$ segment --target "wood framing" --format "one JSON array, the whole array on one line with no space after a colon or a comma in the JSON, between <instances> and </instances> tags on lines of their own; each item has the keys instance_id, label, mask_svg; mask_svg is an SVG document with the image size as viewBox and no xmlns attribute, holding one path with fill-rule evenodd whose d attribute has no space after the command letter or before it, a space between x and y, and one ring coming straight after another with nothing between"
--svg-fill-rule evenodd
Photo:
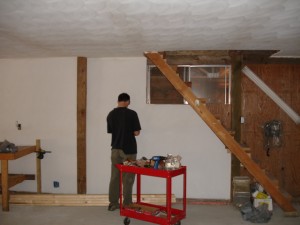
<instances>
[{"instance_id":1,"label":"wood framing","mask_svg":"<svg viewBox=\"0 0 300 225\"><path fill-rule=\"evenodd\" d=\"M2 174L1 179L2 197L2 207L3 211L9 211L9 193L8 188L9 190L8 179L8 160L2 160L1 163L1 172Z\"/></svg>"},{"instance_id":2,"label":"wood framing","mask_svg":"<svg viewBox=\"0 0 300 225\"><path fill-rule=\"evenodd\" d=\"M232 81L231 100L232 118L231 129L235 132L234 137L237 142L240 143L241 139L241 125L240 121L241 117L241 108L242 110L241 103L241 93L242 95L241 86L241 76L242 62L242 58L240 54L233 54L236 52L230 52L231 62L231 74L232 72L231 81ZM231 163L231 178L235 177L240 175L240 162L236 156L232 154Z\"/></svg>"},{"instance_id":3,"label":"wood framing","mask_svg":"<svg viewBox=\"0 0 300 225\"><path fill-rule=\"evenodd\" d=\"M182 81L176 73L165 61L158 52L146 52L145 56L155 64L173 85L195 111L204 121L211 129L216 135L240 161L255 178L268 192L282 209L288 214L291 215L297 214L297 211L291 203L276 187L263 171L248 155L242 148L239 143L234 140L230 134L218 121L210 112L197 98L193 93L189 87Z\"/></svg>"},{"instance_id":4,"label":"wood framing","mask_svg":"<svg viewBox=\"0 0 300 225\"><path fill-rule=\"evenodd\" d=\"M77 60L77 194L85 194L86 192L86 136L86 112L87 96L86 98L87 92L87 58L83 57L78 57Z\"/></svg>"},{"instance_id":5,"label":"wood framing","mask_svg":"<svg viewBox=\"0 0 300 225\"><path fill-rule=\"evenodd\" d=\"M106 206L109 204L108 195L91 195L93 194L88 195L82 194L84 195L78 194L10 194L10 204L27 205L36 205L59 206ZM166 200L166 195L162 194L145 194L140 196L143 202L155 204L165 204ZM171 199L172 203L176 203L176 198L174 194ZM133 195L133 201L136 201L136 195Z\"/></svg>"},{"instance_id":6,"label":"wood framing","mask_svg":"<svg viewBox=\"0 0 300 225\"><path fill-rule=\"evenodd\" d=\"M8 177L8 189L20 183L21 183L26 180L35 180L35 175L33 174L9 174ZM2 179L2 174L0 174L0 179ZM2 186L1 184L0 186Z\"/></svg>"},{"instance_id":7,"label":"wood framing","mask_svg":"<svg viewBox=\"0 0 300 225\"><path fill-rule=\"evenodd\" d=\"M36 148L35 146L18 146L18 151L14 153L9 153L1 154L1 160L14 160L20 158L29 154L35 152Z\"/></svg>"},{"instance_id":8,"label":"wood framing","mask_svg":"<svg viewBox=\"0 0 300 225\"><path fill-rule=\"evenodd\" d=\"M36 158L36 176L37 188L37 192L39 195L42 191L42 187L41 170L41 159L39 159L37 156ZM37 139L36 142L36 151L37 155L38 157L38 155L41 150L41 144L40 139Z\"/></svg>"}]
</instances>

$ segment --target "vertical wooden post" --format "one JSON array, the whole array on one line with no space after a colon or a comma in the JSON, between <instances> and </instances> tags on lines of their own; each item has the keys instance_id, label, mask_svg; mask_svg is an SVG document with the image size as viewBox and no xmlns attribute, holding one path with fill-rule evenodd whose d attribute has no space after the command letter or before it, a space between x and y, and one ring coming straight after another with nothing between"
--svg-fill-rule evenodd
<instances>
[{"instance_id":1,"label":"vertical wooden post","mask_svg":"<svg viewBox=\"0 0 300 225\"><path fill-rule=\"evenodd\" d=\"M242 92L241 87L241 77L242 61L241 59L242 57L240 53L235 51L230 51L229 55L230 55L231 59L232 83L232 91L231 95L232 109L232 125L231 123L232 129L235 133L234 138L239 144L241 140L241 126L240 122L241 116L241 96ZM233 179L233 177L241 175L240 174L240 162L238 158L233 154L232 153L231 164L231 182ZM232 196L232 192L231 190L231 194Z\"/></svg>"},{"instance_id":2,"label":"vertical wooden post","mask_svg":"<svg viewBox=\"0 0 300 225\"><path fill-rule=\"evenodd\" d=\"M36 158L36 174L37 188L37 192L39 195L42 191L41 173L41 159L40 159L37 157ZM40 139L37 139L36 142L36 154L38 157L38 155L41 150L41 146Z\"/></svg>"},{"instance_id":3,"label":"vertical wooden post","mask_svg":"<svg viewBox=\"0 0 300 225\"><path fill-rule=\"evenodd\" d=\"M240 122L241 116L241 100L242 96L241 83L241 76L242 62L241 58L242 58L241 54L234 51L230 53L231 59L232 81L232 95L231 93L232 99L231 98L232 104L232 128L235 132L235 136L234 137L237 142L240 143L241 139L241 126ZM232 164L232 176L236 176L240 174L239 167L240 169L240 164L239 160L235 157L233 157Z\"/></svg>"},{"instance_id":4,"label":"vertical wooden post","mask_svg":"<svg viewBox=\"0 0 300 225\"><path fill-rule=\"evenodd\" d=\"M2 181L1 179L2 189L2 207L3 211L9 211L9 199L8 182L8 160L1 160L1 171L2 177L1 175Z\"/></svg>"},{"instance_id":5,"label":"vertical wooden post","mask_svg":"<svg viewBox=\"0 0 300 225\"><path fill-rule=\"evenodd\" d=\"M78 57L77 60L77 194L86 194L86 115L87 93L87 58L83 57Z\"/></svg>"}]
</instances>

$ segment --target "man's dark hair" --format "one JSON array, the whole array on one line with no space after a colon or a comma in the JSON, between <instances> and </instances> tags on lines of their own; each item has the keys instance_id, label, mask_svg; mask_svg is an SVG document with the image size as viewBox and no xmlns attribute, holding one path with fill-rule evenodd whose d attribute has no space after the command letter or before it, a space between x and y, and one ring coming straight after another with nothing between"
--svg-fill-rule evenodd
<instances>
[{"instance_id":1,"label":"man's dark hair","mask_svg":"<svg viewBox=\"0 0 300 225\"><path fill-rule=\"evenodd\" d=\"M118 102L123 102L130 101L130 96L126 93L121 93L118 97Z\"/></svg>"}]
</instances>

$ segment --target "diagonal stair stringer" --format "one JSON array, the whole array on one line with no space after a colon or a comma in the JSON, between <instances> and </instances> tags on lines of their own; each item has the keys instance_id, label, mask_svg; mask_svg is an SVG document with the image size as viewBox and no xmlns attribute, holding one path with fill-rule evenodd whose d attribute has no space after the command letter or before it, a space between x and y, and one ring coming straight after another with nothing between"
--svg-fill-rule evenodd
<instances>
[{"instance_id":1,"label":"diagonal stair stringer","mask_svg":"<svg viewBox=\"0 0 300 225\"><path fill-rule=\"evenodd\" d=\"M229 133L206 107L206 106L199 101L190 88L185 84L174 70L169 66L158 52L145 52L144 55L159 69L175 88L184 98L194 110L203 120L230 151L234 154L253 176L265 189L272 197L287 215L292 216L296 216L298 215L297 211L288 199L281 193L264 172L247 154L242 148L239 143L236 142Z\"/></svg>"}]
</instances>

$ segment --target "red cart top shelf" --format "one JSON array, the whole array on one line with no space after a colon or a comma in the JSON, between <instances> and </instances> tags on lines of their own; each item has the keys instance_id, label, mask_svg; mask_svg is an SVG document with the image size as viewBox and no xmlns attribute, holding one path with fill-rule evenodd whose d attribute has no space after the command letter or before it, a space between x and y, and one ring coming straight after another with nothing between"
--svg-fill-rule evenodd
<instances>
[{"instance_id":1,"label":"red cart top shelf","mask_svg":"<svg viewBox=\"0 0 300 225\"><path fill-rule=\"evenodd\" d=\"M178 169L172 170L156 169L152 168L147 168L134 166L130 166L119 164L116 165L116 166L119 170L123 172L127 172L132 173L145 175L159 177L164 177L164 178L177 176L182 174L186 173L186 166L182 166Z\"/></svg>"}]
</instances>

